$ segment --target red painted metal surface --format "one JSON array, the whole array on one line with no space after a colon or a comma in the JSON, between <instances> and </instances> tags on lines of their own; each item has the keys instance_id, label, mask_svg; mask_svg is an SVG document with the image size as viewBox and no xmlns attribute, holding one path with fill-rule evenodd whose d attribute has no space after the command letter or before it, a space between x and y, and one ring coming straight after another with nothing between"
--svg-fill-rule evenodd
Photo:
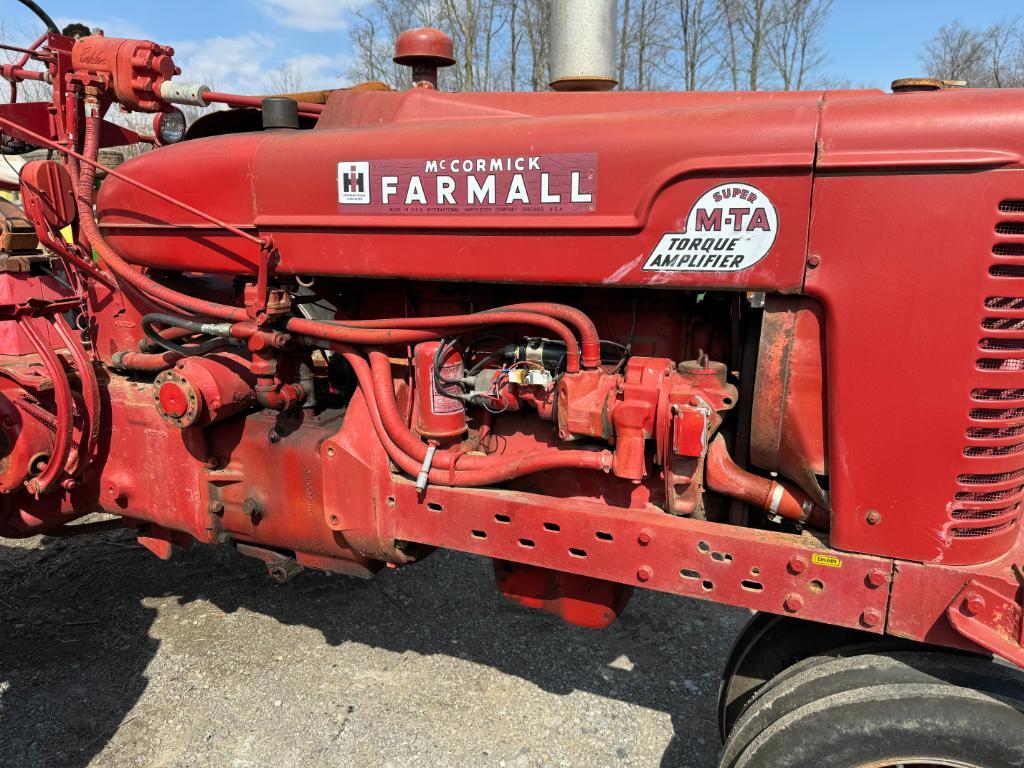
<instances>
[{"instance_id":1,"label":"red painted metal surface","mask_svg":"<svg viewBox=\"0 0 1024 768\"><path fill-rule=\"evenodd\" d=\"M756 381L753 394L757 407L753 409L751 433L751 462L760 468L779 473L795 482L821 506L828 506L826 491L822 489L818 478L827 474L825 401L824 318L820 305L804 297L771 296L767 298L762 325Z\"/></svg>"},{"instance_id":2,"label":"red painted metal surface","mask_svg":"<svg viewBox=\"0 0 1024 768\"><path fill-rule=\"evenodd\" d=\"M158 95L162 84L168 81L178 72L171 57L174 53L172 48L147 41L110 38L98 34L80 38L74 45L71 52L71 66L75 73L74 77L86 85L93 85L97 81L112 90L119 103L136 111L153 112L165 110L167 106Z\"/></svg>"},{"instance_id":3,"label":"red painted metal surface","mask_svg":"<svg viewBox=\"0 0 1024 768\"><path fill-rule=\"evenodd\" d=\"M315 129L284 135L258 134L247 137L222 137L170 147L131 163L133 179L161 181L161 188L188 202L205 204L223 220L272 234L281 254L278 269L283 272L452 279L452 254L459 253L457 279L508 282L711 287L715 285L796 291L802 283L818 94L728 96L720 94L615 94L613 108L604 94L447 94L418 90L405 93L335 92ZM580 173L595 172L594 210L581 213L444 213L444 206L410 206L402 213L362 213L360 204L340 205L338 165L350 160L372 164L411 157L422 162L461 160L512 161L522 158L526 182L539 184L540 170L530 170L529 158L583 152L597 156L597 168L579 166ZM749 273L644 272L643 262L665 232L679 231L694 200L711 187L738 178L763 190L779 210L781 226L775 249ZM164 225L202 223L117 182L103 188L99 203L104 229L114 245L133 251L144 237L147 249L135 257L153 266L235 272L254 256L243 244L215 236L184 238ZM645 140L629 153L620 152L620 136L630 135L638 121L643 121ZM679 127L696 109L716 132L680 131ZM212 184L228 184L241 191L230 199L210 198L201 191ZM168 166L193 168L192 180L167 175ZM466 173L459 171L457 195L467 194ZM465 237L473 237L472 254L462 251ZM742 156L728 151L729 144L743 144ZM384 123L371 132L364 127L370 122ZM303 156L301 168L288 159ZM523 135L539 136L524 145Z\"/></svg>"},{"instance_id":4,"label":"red painted metal surface","mask_svg":"<svg viewBox=\"0 0 1024 768\"><path fill-rule=\"evenodd\" d=\"M1005 202L1023 197L1024 173L1012 168L986 172L886 173L869 177L839 173L819 173L814 184L814 213L830 225L812 228L810 251L821 256L820 266L808 272L807 290L824 304L833 541L837 547L907 559L957 564L986 562L1005 554L1016 540L1024 485L1024 454L1019 451L1019 415L1015 409L1022 369L1013 362L1021 335L1011 322L1019 312L1012 307L1024 284L1013 256L1001 256L1001 244L1014 239L998 234L1002 223L1022 220L1021 214L999 210ZM865 221L884 236L876 247L865 249L855 236ZM1001 123L1005 137L1013 136L1014 124ZM1024 147L1024 118L1015 128Z\"/></svg>"},{"instance_id":5,"label":"red painted metal surface","mask_svg":"<svg viewBox=\"0 0 1024 768\"><path fill-rule=\"evenodd\" d=\"M1021 658L1021 601L1014 568L1023 555L1020 506L1024 493L1024 113L1019 92L727 94L443 94L430 89L335 92L312 129L214 136L154 150L126 164L103 183L95 219L91 191L98 147L118 141L100 120L108 108L165 109L153 90L174 73L167 49L145 41L73 40L46 36L54 103L0 108L0 128L66 155L66 166L36 165L26 213L55 255L37 257L67 285L2 262L0 327L0 535L60 532L68 519L96 510L115 513L161 558L187 542L233 543L286 578L306 566L366 577L385 565L404 566L443 546L492 558L505 595L587 626L602 626L619 615L632 588L646 588L853 628ZM460 395L459 409L435 414L439 340L457 350L441 385ZM423 81L446 58L411 41ZM748 525L730 524L729 503L751 503ZM61 243L51 230L74 218L75 243ZM81 338L63 319L80 313Z\"/></svg>"}]
</instances>

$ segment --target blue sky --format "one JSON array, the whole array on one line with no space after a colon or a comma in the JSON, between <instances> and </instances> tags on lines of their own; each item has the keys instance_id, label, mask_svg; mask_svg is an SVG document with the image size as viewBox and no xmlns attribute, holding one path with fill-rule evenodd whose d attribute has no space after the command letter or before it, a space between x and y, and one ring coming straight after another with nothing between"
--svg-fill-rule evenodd
<instances>
[{"instance_id":1,"label":"blue sky","mask_svg":"<svg viewBox=\"0 0 1024 768\"><path fill-rule=\"evenodd\" d=\"M176 60L184 70L182 80L210 80L218 89L257 93L265 89L267 74L287 63L302 73L305 87L316 88L346 84L347 26L351 11L361 0L185 0L156 5L135 0L79 0L42 0L41 4L61 25L71 19L104 28L109 36L144 37L177 47ZM917 56L922 44L943 24L958 19L983 27L1024 11L1020 0L981 0L965 5L962 0L836 0L826 37L828 56L826 72L832 79L847 80L856 85L884 87L895 78L921 74ZM14 29L34 30L33 17L14 0L0 0L4 9L1 17L11 38Z\"/></svg>"}]
</instances>

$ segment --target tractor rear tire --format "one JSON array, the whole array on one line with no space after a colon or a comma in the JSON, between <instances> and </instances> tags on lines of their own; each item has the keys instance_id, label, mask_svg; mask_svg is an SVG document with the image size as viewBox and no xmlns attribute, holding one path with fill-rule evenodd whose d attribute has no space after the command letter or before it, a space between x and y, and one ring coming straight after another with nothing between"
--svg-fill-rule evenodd
<instances>
[{"instance_id":1,"label":"tractor rear tire","mask_svg":"<svg viewBox=\"0 0 1024 768\"><path fill-rule=\"evenodd\" d=\"M915 651L855 655L795 665L764 685L749 702L732 729L722 753L720 768L881 768L909 766L948 766L954 768L1019 768L1024 765L1024 673L998 661L943 652Z\"/></svg>"}]
</instances>

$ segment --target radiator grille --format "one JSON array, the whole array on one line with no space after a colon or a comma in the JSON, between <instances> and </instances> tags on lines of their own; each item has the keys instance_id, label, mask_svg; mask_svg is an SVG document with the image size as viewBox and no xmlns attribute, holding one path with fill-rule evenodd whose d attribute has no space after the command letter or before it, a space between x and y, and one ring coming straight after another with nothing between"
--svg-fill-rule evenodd
<instances>
[{"instance_id":1,"label":"radiator grille","mask_svg":"<svg viewBox=\"0 0 1024 768\"><path fill-rule=\"evenodd\" d=\"M1016 523L1016 518L997 525L976 528L954 527L951 530L951 535L956 538L969 538L993 535L1004 532L1014 527Z\"/></svg>"},{"instance_id":2,"label":"radiator grille","mask_svg":"<svg viewBox=\"0 0 1024 768\"><path fill-rule=\"evenodd\" d=\"M952 517L957 520L989 520L1006 515L1013 515L1016 511L1016 506L1010 506L992 510L957 510L952 513Z\"/></svg>"},{"instance_id":3,"label":"radiator grille","mask_svg":"<svg viewBox=\"0 0 1024 768\"><path fill-rule=\"evenodd\" d=\"M987 330L1017 330L1024 331L1024 318L984 318L982 326Z\"/></svg>"},{"instance_id":4,"label":"radiator grille","mask_svg":"<svg viewBox=\"0 0 1024 768\"><path fill-rule=\"evenodd\" d=\"M1024 243L1004 243L995 245L992 252L996 255L1007 256L1024 256Z\"/></svg>"},{"instance_id":5,"label":"radiator grille","mask_svg":"<svg viewBox=\"0 0 1024 768\"><path fill-rule=\"evenodd\" d=\"M1012 221L1014 222L1000 222L996 227L996 233L1002 235L1024 235L1024 222Z\"/></svg>"},{"instance_id":6,"label":"radiator grille","mask_svg":"<svg viewBox=\"0 0 1024 768\"><path fill-rule=\"evenodd\" d=\"M1002 359L982 358L977 361L977 367L981 370L1020 371L1024 371L1024 358L1008 358Z\"/></svg>"},{"instance_id":7,"label":"radiator grille","mask_svg":"<svg viewBox=\"0 0 1024 768\"><path fill-rule=\"evenodd\" d=\"M1024 488L1024 486L1017 486L1006 490L985 492L960 492L956 494L956 500L960 501L978 503L987 503L1003 501L1018 496Z\"/></svg>"},{"instance_id":8,"label":"radiator grille","mask_svg":"<svg viewBox=\"0 0 1024 768\"><path fill-rule=\"evenodd\" d=\"M1008 278L1017 278L1024 277L1024 265L1018 265L998 264L990 267L989 272L993 277ZM1024 255L1024 249L1018 254L996 254L999 255Z\"/></svg>"},{"instance_id":9,"label":"radiator grille","mask_svg":"<svg viewBox=\"0 0 1024 768\"><path fill-rule=\"evenodd\" d=\"M1024 425L1019 425L1008 427L972 427L967 430L967 437L970 439L985 440L1008 438L1016 437L1024 433Z\"/></svg>"},{"instance_id":10,"label":"radiator grille","mask_svg":"<svg viewBox=\"0 0 1024 768\"><path fill-rule=\"evenodd\" d=\"M966 444L962 450L965 470L956 476L958 489L950 506L948 534L952 538L973 539L1004 534L1018 524L1024 499L1024 401L1024 378L1007 380L1006 372L1024 372L1024 263L1013 263L1024 255L1024 198L999 202L999 212L1010 215L995 222L988 274L999 281L1001 295L986 297L977 348L988 355L977 359L978 380L970 392L971 401L987 407L969 407L966 414L972 423L965 430Z\"/></svg>"},{"instance_id":11,"label":"radiator grille","mask_svg":"<svg viewBox=\"0 0 1024 768\"><path fill-rule=\"evenodd\" d=\"M972 473L965 473L958 475L958 482L964 485L986 485L1001 484L1019 479L1024 476L1024 468L1010 472L994 473L990 474Z\"/></svg>"},{"instance_id":12,"label":"radiator grille","mask_svg":"<svg viewBox=\"0 0 1024 768\"><path fill-rule=\"evenodd\" d=\"M1000 456L1011 455L1024 452L1024 442L1011 445L1003 446L969 446L963 449L964 456Z\"/></svg>"},{"instance_id":13,"label":"radiator grille","mask_svg":"<svg viewBox=\"0 0 1024 768\"><path fill-rule=\"evenodd\" d=\"M978 346L984 350L1020 350L1024 349L1024 338L1019 339L1013 338L982 338Z\"/></svg>"},{"instance_id":14,"label":"radiator grille","mask_svg":"<svg viewBox=\"0 0 1024 768\"><path fill-rule=\"evenodd\" d=\"M972 409L969 413L970 419L981 420L1017 420L1024 417L1024 409L1019 408L1011 409L994 409L980 408L978 409Z\"/></svg>"},{"instance_id":15,"label":"radiator grille","mask_svg":"<svg viewBox=\"0 0 1024 768\"><path fill-rule=\"evenodd\" d=\"M1024 398L1024 388L1004 389L979 388L972 391L972 398L976 400L1014 400Z\"/></svg>"},{"instance_id":16,"label":"radiator grille","mask_svg":"<svg viewBox=\"0 0 1024 768\"><path fill-rule=\"evenodd\" d=\"M1015 310L1016 309L1024 309L1024 298L1020 297L1014 297L997 296L993 297L988 297L985 302L986 308Z\"/></svg>"}]
</instances>

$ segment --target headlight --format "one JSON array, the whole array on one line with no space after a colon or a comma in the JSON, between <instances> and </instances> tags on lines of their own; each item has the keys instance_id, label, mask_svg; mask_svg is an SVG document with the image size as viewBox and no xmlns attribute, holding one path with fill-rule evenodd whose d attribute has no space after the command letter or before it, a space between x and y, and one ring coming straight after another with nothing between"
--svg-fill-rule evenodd
<instances>
[{"instance_id":1,"label":"headlight","mask_svg":"<svg viewBox=\"0 0 1024 768\"><path fill-rule=\"evenodd\" d=\"M154 134L160 146L176 143L183 139L187 128L187 122L183 113L176 108L166 112L159 113L154 120Z\"/></svg>"}]
</instances>

